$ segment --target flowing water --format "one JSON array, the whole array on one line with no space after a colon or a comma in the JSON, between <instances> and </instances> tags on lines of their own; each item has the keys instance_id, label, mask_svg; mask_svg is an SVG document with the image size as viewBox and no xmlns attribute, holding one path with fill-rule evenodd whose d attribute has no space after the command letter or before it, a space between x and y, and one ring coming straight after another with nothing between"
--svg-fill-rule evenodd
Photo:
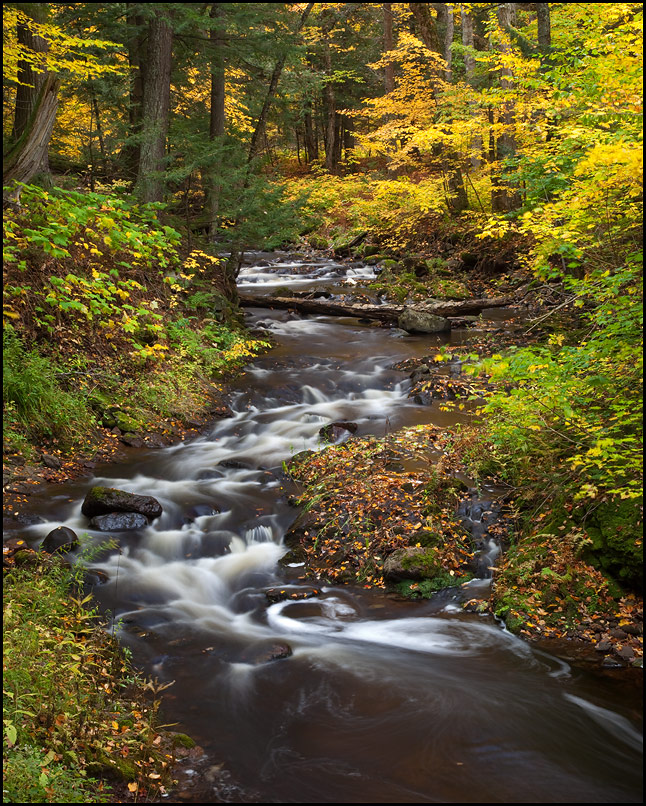
<instances>
[{"instance_id":1,"label":"flowing water","mask_svg":"<svg viewBox=\"0 0 646 806\"><path fill-rule=\"evenodd\" d=\"M34 540L61 524L83 533L88 529L79 507L89 486L103 484L157 497L165 513L144 531L119 534L120 550L95 558L96 595L138 664L163 683L176 681L164 694L164 717L192 736L206 750L208 763L185 768L180 800L198 802L477 802L641 802L641 737L637 693L611 678L595 677L518 640L488 618L463 612L453 590L426 602L400 602L379 591L329 587L309 600L270 602L265 592L272 587L298 584L299 567L283 569L277 562L285 552L280 540L297 513L287 502L282 463L297 451L321 448L318 432L323 424L346 419L359 424L358 434L383 434L405 425L429 421L444 426L469 417L416 405L406 397L410 381L390 367L398 361L465 334L413 336L348 319L305 318L259 309L249 323L272 332L280 346L253 363L234 385L233 417L218 422L201 438L163 450L132 452L129 462L102 467L93 479L56 488L31 502L45 522L30 528ZM266 293L281 286L307 291L328 283L360 284L373 274L368 267L277 260L242 270L240 288ZM486 595L487 579L474 580L469 595ZM265 660L288 644L291 657ZM491 544L481 567L489 566L498 548Z\"/></svg>"}]
</instances>

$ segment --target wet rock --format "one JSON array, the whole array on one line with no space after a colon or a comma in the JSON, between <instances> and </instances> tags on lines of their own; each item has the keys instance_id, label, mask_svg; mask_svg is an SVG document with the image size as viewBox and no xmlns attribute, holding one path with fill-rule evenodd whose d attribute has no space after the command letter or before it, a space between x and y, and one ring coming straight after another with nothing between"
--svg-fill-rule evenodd
<instances>
[{"instance_id":1,"label":"wet rock","mask_svg":"<svg viewBox=\"0 0 646 806\"><path fill-rule=\"evenodd\" d=\"M427 312L421 309L416 309L408 306L398 318L398 326L408 332L433 333L443 332L450 329L450 324L448 319Z\"/></svg>"},{"instance_id":2,"label":"wet rock","mask_svg":"<svg viewBox=\"0 0 646 806\"><path fill-rule=\"evenodd\" d=\"M627 634L635 636L639 636L643 634L643 625L636 623L631 624L623 625L623 629Z\"/></svg>"},{"instance_id":3,"label":"wet rock","mask_svg":"<svg viewBox=\"0 0 646 806\"><path fill-rule=\"evenodd\" d=\"M119 489L100 486L94 486L86 496L81 509L82 513L88 518L118 512L131 512L143 514L150 520L154 519L160 516L163 510L161 504L153 496L145 496L127 492Z\"/></svg>"},{"instance_id":4,"label":"wet rock","mask_svg":"<svg viewBox=\"0 0 646 806\"><path fill-rule=\"evenodd\" d=\"M265 591L265 596L270 603L275 603L288 600L293 601L297 601L309 599L320 595L321 591L319 588L307 586L287 586L280 588L270 588Z\"/></svg>"},{"instance_id":5,"label":"wet rock","mask_svg":"<svg viewBox=\"0 0 646 806\"><path fill-rule=\"evenodd\" d=\"M144 528L148 525L148 520L145 515L135 512L112 512L107 514L95 516L90 521L90 527L99 531L107 532L112 531L134 531Z\"/></svg>"},{"instance_id":6,"label":"wet rock","mask_svg":"<svg viewBox=\"0 0 646 806\"><path fill-rule=\"evenodd\" d=\"M286 642L276 641L267 644L257 645L250 647L244 651L241 658L242 662L258 665L272 661L288 658L292 655L292 649Z\"/></svg>"},{"instance_id":7,"label":"wet rock","mask_svg":"<svg viewBox=\"0 0 646 806\"><path fill-rule=\"evenodd\" d=\"M166 441L162 435L158 434L147 434L143 439L144 446L148 448L160 448L165 447Z\"/></svg>"},{"instance_id":8,"label":"wet rock","mask_svg":"<svg viewBox=\"0 0 646 806\"><path fill-rule=\"evenodd\" d=\"M339 421L325 425L319 431L319 435L323 441L333 443L341 439L349 433L354 434L358 428L357 424L352 422Z\"/></svg>"},{"instance_id":9,"label":"wet rock","mask_svg":"<svg viewBox=\"0 0 646 806\"><path fill-rule=\"evenodd\" d=\"M612 669L623 668L623 663L620 661L610 656L605 656L601 664L602 668Z\"/></svg>"},{"instance_id":10,"label":"wet rock","mask_svg":"<svg viewBox=\"0 0 646 806\"><path fill-rule=\"evenodd\" d=\"M229 469L253 469L253 466L251 462L247 460L228 459L219 462L217 466Z\"/></svg>"},{"instance_id":11,"label":"wet rock","mask_svg":"<svg viewBox=\"0 0 646 806\"><path fill-rule=\"evenodd\" d=\"M140 448L144 446L144 442L142 438L136 434L130 433L125 433L121 438L121 442L131 447Z\"/></svg>"},{"instance_id":12,"label":"wet rock","mask_svg":"<svg viewBox=\"0 0 646 806\"><path fill-rule=\"evenodd\" d=\"M221 510L217 506L204 504L197 504L190 508L185 514L183 518L183 523L193 523L197 518L219 514Z\"/></svg>"},{"instance_id":13,"label":"wet rock","mask_svg":"<svg viewBox=\"0 0 646 806\"><path fill-rule=\"evenodd\" d=\"M607 640L601 640L596 644L595 649L598 652L603 653L607 653L611 651L613 647L612 643Z\"/></svg>"},{"instance_id":14,"label":"wet rock","mask_svg":"<svg viewBox=\"0 0 646 806\"><path fill-rule=\"evenodd\" d=\"M223 478L224 474L222 472L215 469L206 469L208 470L203 470L198 473L196 480L202 481L207 480L212 480L216 479Z\"/></svg>"},{"instance_id":15,"label":"wet rock","mask_svg":"<svg viewBox=\"0 0 646 806\"><path fill-rule=\"evenodd\" d=\"M67 527L61 526L48 533L41 544L41 549L47 553L62 552L67 552L76 549L79 544L78 538L75 532L71 529Z\"/></svg>"},{"instance_id":16,"label":"wet rock","mask_svg":"<svg viewBox=\"0 0 646 806\"><path fill-rule=\"evenodd\" d=\"M17 522L26 525L31 525L45 522L43 518L37 515L29 513L16 513L12 516Z\"/></svg>"},{"instance_id":17,"label":"wet rock","mask_svg":"<svg viewBox=\"0 0 646 806\"><path fill-rule=\"evenodd\" d=\"M629 646L625 646L620 649L615 649L616 654L622 659L628 661L632 661L635 657L635 653L633 649Z\"/></svg>"},{"instance_id":18,"label":"wet rock","mask_svg":"<svg viewBox=\"0 0 646 806\"><path fill-rule=\"evenodd\" d=\"M42 461L45 466L51 469L60 469L62 465L61 460L57 457L47 454L42 454Z\"/></svg>"}]
</instances>

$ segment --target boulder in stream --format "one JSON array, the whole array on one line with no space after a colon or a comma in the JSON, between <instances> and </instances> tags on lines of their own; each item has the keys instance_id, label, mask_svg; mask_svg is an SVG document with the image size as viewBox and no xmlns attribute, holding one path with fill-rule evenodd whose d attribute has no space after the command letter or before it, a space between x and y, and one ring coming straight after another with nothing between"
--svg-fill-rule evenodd
<instances>
[{"instance_id":1,"label":"boulder in stream","mask_svg":"<svg viewBox=\"0 0 646 806\"><path fill-rule=\"evenodd\" d=\"M95 486L87 494L82 505L81 511L86 517L91 518L100 515L105 515L118 512L139 513L149 520L153 520L161 515L163 510L161 504L154 497L135 494L114 488Z\"/></svg>"},{"instance_id":2,"label":"boulder in stream","mask_svg":"<svg viewBox=\"0 0 646 806\"><path fill-rule=\"evenodd\" d=\"M431 333L436 333L446 331L450 329L450 323L447 318L431 313L419 308L408 307L399 315L398 322L398 326L408 332Z\"/></svg>"},{"instance_id":3,"label":"boulder in stream","mask_svg":"<svg viewBox=\"0 0 646 806\"><path fill-rule=\"evenodd\" d=\"M75 532L71 529L64 526L60 526L47 534L42 543L41 549L47 553L62 552L68 552L77 548L79 544L78 538Z\"/></svg>"},{"instance_id":4,"label":"boulder in stream","mask_svg":"<svg viewBox=\"0 0 646 806\"><path fill-rule=\"evenodd\" d=\"M331 443L337 442L348 433L352 434L356 433L358 427L356 423L350 422L340 421L324 425L319 431L319 435L324 442Z\"/></svg>"}]
</instances>

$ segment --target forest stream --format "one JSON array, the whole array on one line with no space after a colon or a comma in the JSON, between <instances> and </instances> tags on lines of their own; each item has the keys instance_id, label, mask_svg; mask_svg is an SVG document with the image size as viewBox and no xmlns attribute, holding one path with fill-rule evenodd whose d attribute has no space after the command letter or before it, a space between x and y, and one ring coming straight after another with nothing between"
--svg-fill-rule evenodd
<instances>
[{"instance_id":1,"label":"forest stream","mask_svg":"<svg viewBox=\"0 0 646 806\"><path fill-rule=\"evenodd\" d=\"M279 345L255 362L231 385L233 416L216 422L198 439L159 450L131 450L128 462L97 467L94 478L55 487L31 498L31 507L44 521L29 528L35 543L60 524L82 533L89 531L80 507L88 488L98 484L153 496L161 502L164 514L144 530L119 534L120 549L92 559L96 597L138 666L163 683L176 682L162 693L164 721L189 734L205 751L207 761L185 760L177 799L184 802L359 803L498 802L641 803L641 724L637 692L617 679L576 668L514 636L489 617L463 611L460 597L486 594L490 580L484 577L421 602L404 601L381 590L344 586L322 588L319 595L300 600L270 601L265 591L278 586L304 586L298 568L278 565L285 551L281 540L296 516L282 464L299 451L324 448L318 432L325 423L348 420L358 425L357 435L383 435L409 425L431 422L443 428L470 417L469 410L444 412L436 405L422 407L407 397L411 381L392 365L442 344L466 339L465 329L435 336L414 335L345 318L305 317L266 308L248 314L248 327L268 330ZM299 292L335 283L360 284L374 276L370 266L258 259L241 270L240 291L269 294L281 286ZM483 569L490 565L498 548L492 544Z\"/></svg>"}]
</instances>

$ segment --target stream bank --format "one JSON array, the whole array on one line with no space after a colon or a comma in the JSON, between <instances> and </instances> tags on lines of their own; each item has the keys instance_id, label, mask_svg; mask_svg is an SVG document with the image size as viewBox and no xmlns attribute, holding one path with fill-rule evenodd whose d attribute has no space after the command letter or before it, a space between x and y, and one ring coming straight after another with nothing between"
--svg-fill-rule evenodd
<instances>
[{"instance_id":1,"label":"stream bank","mask_svg":"<svg viewBox=\"0 0 646 806\"><path fill-rule=\"evenodd\" d=\"M208 770L187 759L186 772L194 785L181 790L187 802L426 802L534 802L538 791L542 802L634 802L639 800L639 710L634 691L607 678L597 679L531 647L498 627L490 616L466 612L450 596L408 601L384 595L382 588L303 584L298 566L287 574L276 564L285 551L281 541L296 515L284 488L283 464L298 452L323 448L321 429L340 421L357 425L353 439L387 438L415 425L442 427L469 422L471 402L453 412L415 402L406 374L392 368L413 354L422 357L446 344L447 336L410 336L349 320L305 319L268 310L253 315L250 326L272 334L280 344L232 383L232 417L220 421L199 439L154 452L140 449L123 464L96 466L93 480L49 488L48 495L33 496L31 507L47 521L24 531L33 546L56 525L91 533L79 507L90 485L102 484L156 497L163 505L163 516L142 531L117 535L120 551L97 556L91 567L104 576L94 593L139 665L163 683L176 682L164 695L165 719L175 721L205 749ZM287 581L300 595L281 599ZM456 329L449 336L459 342L465 334Z\"/></svg>"}]
</instances>

